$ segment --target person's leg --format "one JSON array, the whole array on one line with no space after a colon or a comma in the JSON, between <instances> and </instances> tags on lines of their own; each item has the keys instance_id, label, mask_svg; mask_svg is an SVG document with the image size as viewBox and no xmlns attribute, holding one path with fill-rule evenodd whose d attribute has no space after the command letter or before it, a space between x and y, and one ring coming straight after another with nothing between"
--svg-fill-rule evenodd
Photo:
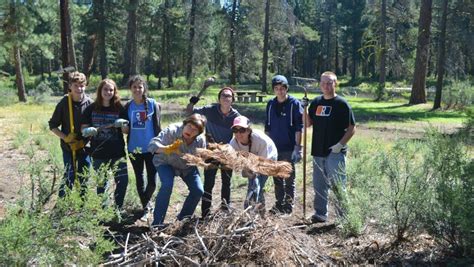
<instances>
[{"instance_id":1,"label":"person's leg","mask_svg":"<svg viewBox=\"0 0 474 267\"><path fill-rule=\"evenodd\" d=\"M221 190L221 198L222 202L221 204L221 208L226 209L229 207L230 203L231 188L231 184L232 170L222 169L221 170L221 179L222 183Z\"/></svg>"},{"instance_id":2,"label":"person's leg","mask_svg":"<svg viewBox=\"0 0 474 267\"><path fill-rule=\"evenodd\" d=\"M183 179L187 186L189 190L189 194L186 198L181 211L178 216L178 220L182 220L186 217L192 216L199 201L203 195L204 191L200 176L197 167L192 167L190 173L187 174Z\"/></svg>"},{"instance_id":3,"label":"person's leg","mask_svg":"<svg viewBox=\"0 0 474 267\"><path fill-rule=\"evenodd\" d=\"M328 177L326 171L326 158L322 157L313 157L313 188L315 193L314 202L314 207L315 213L313 217L315 221L320 221L322 222L327 220L328 198L329 182Z\"/></svg>"},{"instance_id":4,"label":"person's leg","mask_svg":"<svg viewBox=\"0 0 474 267\"><path fill-rule=\"evenodd\" d=\"M244 207L245 209L249 206L254 204L256 202L259 188L259 182L257 178L248 178L248 185L247 194L246 198L244 202Z\"/></svg>"},{"instance_id":5,"label":"person's leg","mask_svg":"<svg viewBox=\"0 0 474 267\"><path fill-rule=\"evenodd\" d=\"M330 187L333 192L336 193L336 198L340 199L345 192L346 180L346 174L345 170L346 158L344 153L331 153L327 158L326 168L330 183ZM344 211L344 207L342 206L342 202L337 201L335 204L336 209L335 211L338 216L343 215Z\"/></svg>"},{"instance_id":6,"label":"person's leg","mask_svg":"<svg viewBox=\"0 0 474 267\"><path fill-rule=\"evenodd\" d=\"M132 167L135 175L136 181L136 186L137 192L141 202L143 208L145 208L147 202L145 202L145 187L143 171L144 167L144 158L141 153L130 153L129 156Z\"/></svg>"},{"instance_id":7,"label":"person's leg","mask_svg":"<svg viewBox=\"0 0 474 267\"><path fill-rule=\"evenodd\" d=\"M156 169L153 163L153 154L149 153L146 153L142 154L144 157L147 175L147 182L144 196L145 206L148 204L156 188L156 178L157 180L156 173Z\"/></svg>"},{"instance_id":8,"label":"person's leg","mask_svg":"<svg viewBox=\"0 0 474 267\"><path fill-rule=\"evenodd\" d=\"M283 211L286 213L292 213L293 206L295 194L295 166L291 159L292 151L284 151L286 152L279 153L279 160L282 161L286 161L290 163L292 167L292 171L289 178L284 179L283 182L284 183L283 188L284 193L283 191L284 196L282 202L283 207Z\"/></svg>"},{"instance_id":9,"label":"person's leg","mask_svg":"<svg viewBox=\"0 0 474 267\"><path fill-rule=\"evenodd\" d=\"M174 182L174 172L173 168L169 165L160 165L156 168L160 179L161 185L155 202L154 217L152 225L158 225L163 224L169 204Z\"/></svg>"},{"instance_id":10,"label":"person's leg","mask_svg":"<svg viewBox=\"0 0 474 267\"><path fill-rule=\"evenodd\" d=\"M212 191L215 184L215 178L217 171L217 169L205 169L204 172L204 194L202 198L202 217L204 217L208 215L210 211L212 204Z\"/></svg>"},{"instance_id":11,"label":"person's leg","mask_svg":"<svg viewBox=\"0 0 474 267\"><path fill-rule=\"evenodd\" d=\"M88 171L91 166L90 156L85 153L80 153L78 156L77 164L78 168L78 174L77 176L80 184L81 192L81 196L84 196L86 192L87 188L87 181L89 177L86 177Z\"/></svg>"},{"instance_id":12,"label":"person's leg","mask_svg":"<svg viewBox=\"0 0 474 267\"><path fill-rule=\"evenodd\" d=\"M113 163L117 165L115 170L114 179L116 184L116 188L114 193L115 203L118 208L122 208L124 201L128 184L128 175L126 158L124 156L123 158L113 159Z\"/></svg>"},{"instance_id":13,"label":"person's leg","mask_svg":"<svg viewBox=\"0 0 474 267\"><path fill-rule=\"evenodd\" d=\"M275 200L276 200L274 208L277 212L281 212L283 211L283 207L284 195L285 195L284 190L284 182L282 178L278 177L273 177L275 193Z\"/></svg>"},{"instance_id":14,"label":"person's leg","mask_svg":"<svg viewBox=\"0 0 474 267\"><path fill-rule=\"evenodd\" d=\"M68 189L72 189L74 181L74 176L72 164L72 153L63 149L62 150L64 169L63 180L61 183L58 194L61 198L65 196Z\"/></svg>"},{"instance_id":15,"label":"person's leg","mask_svg":"<svg viewBox=\"0 0 474 267\"><path fill-rule=\"evenodd\" d=\"M257 203L261 203L264 207L265 203L265 195L264 197L265 189L265 185L268 178L268 176L263 175L259 175L257 176L258 184L258 193L256 201Z\"/></svg>"}]
</instances>

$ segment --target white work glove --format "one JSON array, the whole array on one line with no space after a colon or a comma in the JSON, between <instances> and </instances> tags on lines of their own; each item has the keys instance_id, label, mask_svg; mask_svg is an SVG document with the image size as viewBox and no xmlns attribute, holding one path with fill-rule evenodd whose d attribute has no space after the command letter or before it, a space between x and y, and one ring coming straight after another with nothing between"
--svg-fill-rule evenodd
<instances>
[{"instance_id":1,"label":"white work glove","mask_svg":"<svg viewBox=\"0 0 474 267\"><path fill-rule=\"evenodd\" d=\"M117 119L116 121L115 119L114 126L115 128L119 128L124 127L129 125L129 121L124 119Z\"/></svg>"},{"instance_id":2,"label":"white work glove","mask_svg":"<svg viewBox=\"0 0 474 267\"><path fill-rule=\"evenodd\" d=\"M99 133L98 132L97 128L91 127L86 127L88 128L84 128L81 132L82 132L82 136L85 137L90 137L95 136Z\"/></svg>"},{"instance_id":3,"label":"white work glove","mask_svg":"<svg viewBox=\"0 0 474 267\"><path fill-rule=\"evenodd\" d=\"M346 146L341 144L341 143L338 142L338 143L334 145L329 148L331 151L331 153L340 153L342 149L346 147Z\"/></svg>"},{"instance_id":4,"label":"white work glove","mask_svg":"<svg viewBox=\"0 0 474 267\"><path fill-rule=\"evenodd\" d=\"M297 163L301 161L302 157L302 146L298 145L295 145L291 156L291 160L293 163Z\"/></svg>"}]
</instances>

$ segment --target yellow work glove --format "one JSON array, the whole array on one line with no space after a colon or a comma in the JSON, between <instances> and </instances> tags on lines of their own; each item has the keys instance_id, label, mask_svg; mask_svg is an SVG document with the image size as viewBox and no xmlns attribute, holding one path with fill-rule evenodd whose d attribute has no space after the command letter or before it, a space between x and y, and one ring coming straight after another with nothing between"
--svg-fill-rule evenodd
<instances>
[{"instance_id":1,"label":"yellow work glove","mask_svg":"<svg viewBox=\"0 0 474 267\"><path fill-rule=\"evenodd\" d=\"M68 144L71 149L71 150L76 151L82 149L85 145L84 141L83 140L79 140L77 139L77 135L74 133L69 133L64 139L64 141Z\"/></svg>"},{"instance_id":2,"label":"yellow work glove","mask_svg":"<svg viewBox=\"0 0 474 267\"><path fill-rule=\"evenodd\" d=\"M179 148L183 141L179 139L178 138L175 142L170 145L163 147L164 152L166 155L170 155L172 153L179 154Z\"/></svg>"}]
</instances>

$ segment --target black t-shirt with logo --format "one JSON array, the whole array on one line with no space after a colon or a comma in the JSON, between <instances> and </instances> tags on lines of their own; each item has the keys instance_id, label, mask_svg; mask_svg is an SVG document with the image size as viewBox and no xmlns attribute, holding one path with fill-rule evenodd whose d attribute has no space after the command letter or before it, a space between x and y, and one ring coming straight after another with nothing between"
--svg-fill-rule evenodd
<instances>
[{"instance_id":1,"label":"black t-shirt with logo","mask_svg":"<svg viewBox=\"0 0 474 267\"><path fill-rule=\"evenodd\" d=\"M337 96L331 99L326 99L321 95L314 99L310 104L308 109L308 113L313 123L312 144L311 156L324 157L328 156L330 152L329 148L339 142L344 135L349 125L355 125L355 120L354 115L350 106L344 98ZM345 153L344 149L342 152Z\"/></svg>"}]
</instances>

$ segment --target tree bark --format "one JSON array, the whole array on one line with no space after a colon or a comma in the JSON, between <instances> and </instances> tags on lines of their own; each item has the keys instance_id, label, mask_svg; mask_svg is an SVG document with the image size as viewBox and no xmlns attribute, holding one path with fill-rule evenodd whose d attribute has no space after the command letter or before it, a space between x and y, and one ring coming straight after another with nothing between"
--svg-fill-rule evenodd
<instances>
[{"instance_id":1,"label":"tree bark","mask_svg":"<svg viewBox=\"0 0 474 267\"><path fill-rule=\"evenodd\" d=\"M448 0L443 0L442 5L442 14L440 27L441 27L439 42L438 52L437 69L437 74L436 93L434 102L433 109L437 109L441 107L442 91L443 83L445 68L445 57L446 35L447 14L448 12Z\"/></svg>"},{"instance_id":2,"label":"tree bark","mask_svg":"<svg viewBox=\"0 0 474 267\"><path fill-rule=\"evenodd\" d=\"M108 64L105 38L106 40L105 21L105 0L97 0L97 6L98 10L97 14L98 30L98 36L99 58L100 58L99 67L100 71L102 79L103 79L107 78L108 74Z\"/></svg>"},{"instance_id":3,"label":"tree bark","mask_svg":"<svg viewBox=\"0 0 474 267\"><path fill-rule=\"evenodd\" d=\"M386 69L386 27L387 23L386 6L386 0L382 0L381 7L381 34L380 38L381 38L380 42L381 46L379 67L379 83L377 93L377 99L375 100L379 101L382 99L385 92Z\"/></svg>"},{"instance_id":4,"label":"tree bark","mask_svg":"<svg viewBox=\"0 0 474 267\"><path fill-rule=\"evenodd\" d=\"M235 85L237 80L236 65L235 39L236 37L236 24L237 0L233 0L230 28L230 58L231 72L230 83L231 85Z\"/></svg>"},{"instance_id":5,"label":"tree bark","mask_svg":"<svg viewBox=\"0 0 474 267\"><path fill-rule=\"evenodd\" d=\"M124 52L124 59L122 72L123 76L121 84L125 85L131 75L137 74L137 31L138 33L137 24L137 12L139 1L137 0L129 0L128 11L128 18L127 31L126 42Z\"/></svg>"},{"instance_id":6,"label":"tree bark","mask_svg":"<svg viewBox=\"0 0 474 267\"><path fill-rule=\"evenodd\" d=\"M25 102L27 101L26 96L26 92L25 88L24 79L22 71L21 60L20 50L18 46L14 44L14 53L15 63L16 83L19 100L21 102Z\"/></svg>"},{"instance_id":7,"label":"tree bark","mask_svg":"<svg viewBox=\"0 0 474 267\"><path fill-rule=\"evenodd\" d=\"M68 45L67 44L68 50L69 66L73 66L77 71L77 63L75 53L74 41L73 36L73 31L71 23L71 19L69 11L69 0L65 0L66 7L64 8L65 16L65 21L67 41Z\"/></svg>"},{"instance_id":8,"label":"tree bark","mask_svg":"<svg viewBox=\"0 0 474 267\"><path fill-rule=\"evenodd\" d=\"M89 78L92 72L94 64L94 60L96 55L97 39L97 35L93 32L92 34L88 36L86 41L84 45L83 60L83 71L87 78Z\"/></svg>"},{"instance_id":9,"label":"tree bark","mask_svg":"<svg viewBox=\"0 0 474 267\"><path fill-rule=\"evenodd\" d=\"M415 104L426 103L426 98L425 87L427 67L430 39L430 28L432 17L432 0L422 0L420 10L419 26L417 48L415 66L414 77L412 89L409 104Z\"/></svg>"},{"instance_id":10,"label":"tree bark","mask_svg":"<svg viewBox=\"0 0 474 267\"><path fill-rule=\"evenodd\" d=\"M68 55L69 51L68 34L67 35L68 28L67 24L68 18L67 20L68 12L68 0L60 0L60 23L61 37L62 67L65 68L69 66L70 62L69 63L70 58ZM67 73L63 73L63 91L65 95L66 93L67 95L69 86L68 85L68 75Z\"/></svg>"},{"instance_id":11,"label":"tree bark","mask_svg":"<svg viewBox=\"0 0 474 267\"><path fill-rule=\"evenodd\" d=\"M194 43L195 29L195 19L197 6L197 2L196 0L192 0L192 2L190 14L190 22L189 37L188 50L187 61L186 78L188 81L192 78L193 62Z\"/></svg>"},{"instance_id":12,"label":"tree bark","mask_svg":"<svg viewBox=\"0 0 474 267\"><path fill-rule=\"evenodd\" d=\"M261 85L262 83L261 91L265 93L267 92L267 73L268 61L269 39L269 22L270 4L270 0L266 0L265 8L265 12L264 33L263 51L262 66L262 70Z\"/></svg>"}]
</instances>

